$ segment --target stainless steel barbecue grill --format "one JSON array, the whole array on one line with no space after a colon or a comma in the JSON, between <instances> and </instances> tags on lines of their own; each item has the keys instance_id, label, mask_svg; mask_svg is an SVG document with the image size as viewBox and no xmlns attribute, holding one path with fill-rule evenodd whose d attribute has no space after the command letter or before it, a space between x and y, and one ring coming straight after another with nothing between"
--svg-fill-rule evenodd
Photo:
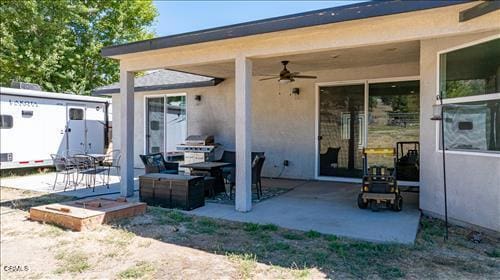
<instances>
[{"instance_id":1,"label":"stainless steel barbecue grill","mask_svg":"<svg viewBox=\"0 0 500 280\"><path fill-rule=\"evenodd\" d=\"M184 152L184 164L196 163L199 162L212 161L216 159L219 153L217 152L223 147L219 145L214 143L214 137L210 135L191 135L186 138L185 143L177 146L177 150ZM186 172L190 172L187 169Z\"/></svg>"}]
</instances>

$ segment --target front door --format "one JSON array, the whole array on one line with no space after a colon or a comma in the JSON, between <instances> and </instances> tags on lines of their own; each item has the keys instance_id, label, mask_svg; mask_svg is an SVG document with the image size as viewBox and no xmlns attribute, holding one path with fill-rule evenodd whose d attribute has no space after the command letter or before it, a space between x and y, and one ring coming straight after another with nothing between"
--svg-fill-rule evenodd
<instances>
[{"instance_id":1,"label":"front door","mask_svg":"<svg viewBox=\"0 0 500 280\"><path fill-rule=\"evenodd\" d=\"M86 109L85 105L67 105L67 114L66 137L67 153L70 155L87 152L86 133L86 125L85 121L86 117Z\"/></svg>"},{"instance_id":2,"label":"front door","mask_svg":"<svg viewBox=\"0 0 500 280\"><path fill-rule=\"evenodd\" d=\"M365 84L357 84L353 85L331 86L319 86L319 135L318 139L319 143L319 176L358 178L362 178L362 150L364 143L365 101L364 103L365 88Z\"/></svg>"}]
</instances>

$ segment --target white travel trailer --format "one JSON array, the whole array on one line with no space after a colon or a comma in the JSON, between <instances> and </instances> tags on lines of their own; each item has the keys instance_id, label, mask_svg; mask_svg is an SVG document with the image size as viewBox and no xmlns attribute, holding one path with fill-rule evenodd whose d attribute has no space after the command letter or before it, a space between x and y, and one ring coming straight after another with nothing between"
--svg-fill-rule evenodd
<instances>
[{"instance_id":1,"label":"white travel trailer","mask_svg":"<svg viewBox=\"0 0 500 280\"><path fill-rule=\"evenodd\" d=\"M47 92L23 89L0 87L0 169L6 169L52 165L51 154L85 153L104 153L109 141L108 133L110 116L109 107L110 99L104 98Z\"/></svg>"}]
</instances>

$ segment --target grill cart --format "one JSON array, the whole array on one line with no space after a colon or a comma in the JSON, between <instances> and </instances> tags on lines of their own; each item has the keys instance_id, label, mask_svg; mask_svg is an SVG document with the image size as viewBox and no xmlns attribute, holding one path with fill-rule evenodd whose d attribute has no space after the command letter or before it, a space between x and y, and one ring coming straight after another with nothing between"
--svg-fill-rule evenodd
<instances>
[{"instance_id":1,"label":"grill cart","mask_svg":"<svg viewBox=\"0 0 500 280\"><path fill-rule=\"evenodd\" d=\"M397 183L396 175L397 173L396 156L396 152L394 148L363 148L363 167L364 173L361 192L358 196L358 207L365 210L369 205L373 211L377 211L381 204L395 211L401 211L403 202ZM368 158L369 154L372 157L380 157L384 158L391 157L394 168L391 168L386 165L368 165Z\"/></svg>"}]
</instances>

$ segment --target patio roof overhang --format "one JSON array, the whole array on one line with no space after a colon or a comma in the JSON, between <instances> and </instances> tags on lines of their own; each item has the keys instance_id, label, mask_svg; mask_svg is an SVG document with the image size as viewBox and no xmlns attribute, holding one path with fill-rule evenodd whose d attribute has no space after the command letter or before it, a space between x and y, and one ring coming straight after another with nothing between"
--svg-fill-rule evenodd
<instances>
[{"instance_id":1,"label":"patio roof overhang","mask_svg":"<svg viewBox=\"0 0 500 280\"><path fill-rule=\"evenodd\" d=\"M137 42L106 47L101 50L102 56L109 57L133 53L155 50L202 43L262 34L293 29L336 23L411 12L442 7L470 2L470 0L460 0L412 1L390 0L383 0L381 1L365 2L319 10L312 11L255 21L209 29L175 35L155 38Z\"/></svg>"}]
</instances>

